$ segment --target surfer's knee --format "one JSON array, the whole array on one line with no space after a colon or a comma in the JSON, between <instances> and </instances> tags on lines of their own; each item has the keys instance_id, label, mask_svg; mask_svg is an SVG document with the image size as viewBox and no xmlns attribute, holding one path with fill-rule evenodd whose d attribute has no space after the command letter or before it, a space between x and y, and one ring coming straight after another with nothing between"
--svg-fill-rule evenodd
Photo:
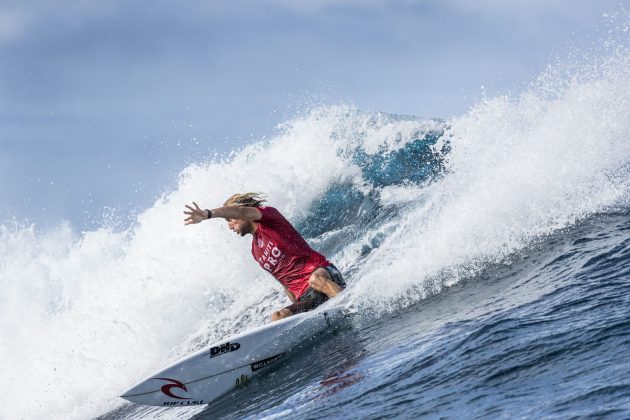
<instances>
[{"instance_id":1,"label":"surfer's knee","mask_svg":"<svg viewBox=\"0 0 630 420\"><path fill-rule=\"evenodd\" d=\"M286 308L283 308L283 309L276 311L272 313L271 318L272 322L294 315L292 311Z\"/></svg>"}]
</instances>

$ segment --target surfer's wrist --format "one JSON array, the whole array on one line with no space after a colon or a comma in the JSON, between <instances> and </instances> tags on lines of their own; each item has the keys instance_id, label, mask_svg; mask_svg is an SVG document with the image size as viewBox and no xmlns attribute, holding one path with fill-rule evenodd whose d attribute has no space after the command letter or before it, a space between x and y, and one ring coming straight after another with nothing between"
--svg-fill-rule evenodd
<instances>
[{"instance_id":1,"label":"surfer's wrist","mask_svg":"<svg viewBox=\"0 0 630 420\"><path fill-rule=\"evenodd\" d=\"M212 218L212 211L208 209L206 209L207 217L205 218L210 219Z\"/></svg>"}]
</instances>

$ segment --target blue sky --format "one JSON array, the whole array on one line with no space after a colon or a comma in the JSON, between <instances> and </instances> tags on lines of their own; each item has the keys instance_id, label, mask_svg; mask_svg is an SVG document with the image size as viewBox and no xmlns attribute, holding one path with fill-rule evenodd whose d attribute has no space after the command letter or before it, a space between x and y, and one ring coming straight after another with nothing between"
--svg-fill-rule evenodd
<instances>
[{"instance_id":1,"label":"blue sky","mask_svg":"<svg viewBox=\"0 0 630 420\"><path fill-rule=\"evenodd\" d=\"M619 10L620 1L489 0L307 1L273 0L245 1L79 1L1 1L0 8L0 218L34 222L45 227L67 218L81 230L100 220L104 207L116 207L122 215L149 206L157 195L175 185L177 172L192 161L202 161L216 152L225 153L273 132L274 127L310 105L347 103L364 110L444 118L464 112L481 98L483 85L487 95L521 92L551 61L601 38L606 21L601 14Z\"/></svg>"}]
</instances>

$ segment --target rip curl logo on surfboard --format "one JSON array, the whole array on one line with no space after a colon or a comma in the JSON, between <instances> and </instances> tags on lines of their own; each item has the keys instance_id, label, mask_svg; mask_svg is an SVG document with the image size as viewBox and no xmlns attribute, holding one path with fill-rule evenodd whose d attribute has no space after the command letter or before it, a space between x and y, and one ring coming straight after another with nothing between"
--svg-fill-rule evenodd
<instances>
[{"instance_id":1,"label":"rip curl logo on surfboard","mask_svg":"<svg viewBox=\"0 0 630 420\"><path fill-rule=\"evenodd\" d=\"M191 400L192 398L181 397L176 395L171 392L173 388L184 390L182 391L187 392L186 385L181 382L177 380L169 378L164 378L159 377L155 378L152 378L171 382L164 385L160 388L162 392L166 395L172 398L182 400Z\"/></svg>"}]
</instances>

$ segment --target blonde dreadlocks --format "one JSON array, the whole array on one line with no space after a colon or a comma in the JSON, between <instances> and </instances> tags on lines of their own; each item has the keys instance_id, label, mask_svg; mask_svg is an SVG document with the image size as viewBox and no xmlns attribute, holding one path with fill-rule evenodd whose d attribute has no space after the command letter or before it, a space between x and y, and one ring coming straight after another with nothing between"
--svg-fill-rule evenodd
<instances>
[{"instance_id":1,"label":"blonde dreadlocks","mask_svg":"<svg viewBox=\"0 0 630 420\"><path fill-rule=\"evenodd\" d=\"M225 201L224 206L231 206L254 207L260 207L266 200L263 194L259 193L251 192L245 193L238 193L231 196Z\"/></svg>"}]
</instances>

